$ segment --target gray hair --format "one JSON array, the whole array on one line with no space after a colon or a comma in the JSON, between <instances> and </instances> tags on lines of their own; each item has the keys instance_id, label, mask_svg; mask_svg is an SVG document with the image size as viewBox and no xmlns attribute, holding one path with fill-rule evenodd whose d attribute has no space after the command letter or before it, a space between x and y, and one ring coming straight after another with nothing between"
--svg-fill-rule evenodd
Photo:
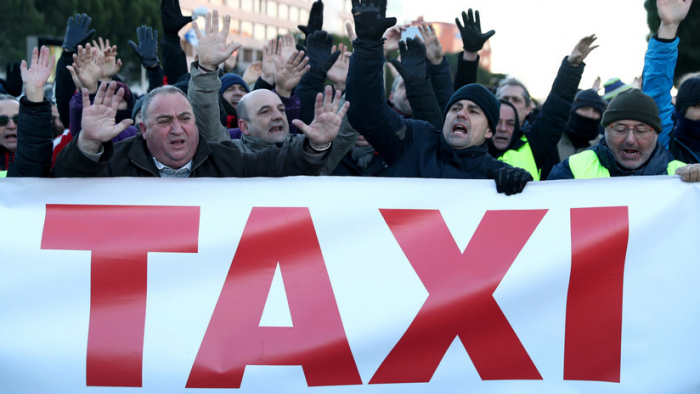
<instances>
[{"instance_id":1,"label":"gray hair","mask_svg":"<svg viewBox=\"0 0 700 394\"><path fill-rule=\"evenodd\" d=\"M244 95L238 103L236 107L236 115L238 119L242 119L248 121L250 120L246 104L246 99L249 95Z\"/></svg>"},{"instance_id":2,"label":"gray hair","mask_svg":"<svg viewBox=\"0 0 700 394\"><path fill-rule=\"evenodd\" d=\"M10 100L15 102L19 103L19 100L15 97L11 95L7 94L0 94L0 101Z\"/></svg>"},{"instance_id":3,"label":"gray hair","mask_svg":"<svg viewBox=\"0 0 700 394\"><path fill-rule=\"evenodd\" d=\"M497 89L496 96L500 99L503 88L507 86L517 86L523 88L523 95L525 102L526 106L530 106L532 102L532 99L527 88L525 86L521 81L515 78L508 78L501 81Z\"/></svg>"},{"instance_id":4,"label":"gray hair","mask_svg":"<svg viewBox=\"0 0 700 394\"><path fill-rule=\"evenodd\" d=\"M166 85L155 89L150 92L146 95L141 108L142 116L145 123L147 119L147 114L148 108L151 102L156 96L164 94L180 94L187 98L187 95L180 89L172 85Z\"/></svg>"}]
</instances>

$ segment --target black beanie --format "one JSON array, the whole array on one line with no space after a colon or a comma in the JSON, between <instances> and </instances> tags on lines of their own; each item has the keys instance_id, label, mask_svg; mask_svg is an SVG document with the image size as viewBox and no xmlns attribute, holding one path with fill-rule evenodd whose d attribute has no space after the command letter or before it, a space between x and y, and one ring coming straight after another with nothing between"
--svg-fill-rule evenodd
<instances>
[{"instance_id":1,"label":"black beanie","mask_svg":"<svg viewBox=\"0 0 700 394\"><path fill-rule=\"evenodd\" d=\"M696 77L694 78L690 78L686 80L680 85L676 99L676 109L681 116L685 117L685 113L688 107L697 105L700 101L700 77Z\"/></svg>"},{"instance_id":2,"label":"black beanie","mask_svg":"<svg viewBox=\"0 0 700 394\"><path fill-rule=\"evenodd\" d=\"M662 130L661 121L659 115L658 107L653 98L641 92L641 90L635 88L626 90L618 94L612 99L602 117L602 125L605 127L616 121L625 120L634 120L645 123L654 129L659 134Z\"/></svg>"},{"instance_id":3,"label":"black beanie","mask_svg":"<svg viewBox=\"0 0 700 394\"><path fill-rule=\"evenodd\" d=\"M577 93L575 97L572 105L571 112L574 112L578 109L582 107L591 107L599 111L601 116L605 110L606 103L592 88L587 90L583 90Z\"/></svg>"},{"instance_id":4,"label":"black beanie","mask_svg":"<svg viewBox=\"0 0 700 394\"><path fill-rule=\"evenodd\" d=\"M494 94L481 85L477 84L469 84L460 88L452 95L445 108L443 116L446 117L448 111L453 104L461 100L469 100L477 104L483 111L487 119L491 132L495 133L500 115L500 103Z\"/></svg>"}]
</instances>

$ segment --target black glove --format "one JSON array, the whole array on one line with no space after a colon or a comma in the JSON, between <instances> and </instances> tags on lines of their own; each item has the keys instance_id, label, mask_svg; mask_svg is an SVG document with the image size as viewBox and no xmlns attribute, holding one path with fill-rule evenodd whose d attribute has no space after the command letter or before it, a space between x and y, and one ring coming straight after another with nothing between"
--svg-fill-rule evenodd
<instances>
[{"instance_id":1,"label":"black glove","mask_svg":"<svg viewBox=\"0 0 700 394\"><path fill-rule=\"evenodd\" d=\"M169 35L177 35L182 28L193 20L192 17L187 17L183 16L180 7L179 0L161 0L161 17L164 34Z\"/></svg>"},{"instance_id":2,"label":"black glove","mask_svg":"<svg viewBox=\"0 0 700 394\"><path fill-rule=\"evenodd\" d=\"M6 80L4 84L5 89L7 92L9 94L16 97L20 96L22 93L23 82L21 77L20 64L16 62L13 64L7 62L6 69Z\"/></svg>"},{"instance_id":3,"label":"black glove","mask_svg":"<svg viewBox=\"0 0 700 394\"><path fill-rule=\"evenodd\" d=\"M390 61L394 66L407 84L413 81L418 81L426 79L426 46L417 39L408 38L406 42L400 41L399 44L399 49L401 57L400 63L397 59L391 59Z\"/></svg>"},{"instance_id":4,"label":"black glove","mask_svg":"<svg viewBox=\"0 0 700 394\"><path fill-rule=\"evenodd\" d=\"M533 179L532 175L527 171L523 169L515 167L504 167L494 171L488 169L487 176L495 180L498 193L504 193L508 196L519 193L523 191L527 182L532 181Z\"/></svg>"},{"instance_id":5,"label":"black glove","mask_svg":"<svg viewBox=\"0 0 700 394\"><path fill-rule=\"evenodd\" d=\"M78 45L85 44L93 33L95 32L95 29L88 30L90 26L91 18L87 14L83 13L84 14L76 14L75 18L71 16L68 20L66 33L62 47L64 50L75 53Z\"/></svg>"},{"instance_id":6,"label":"black glove","mask_svg":"<svg viewBox=\"0 0 700 394\"><path fill-rule=\"evenodd\" d=\"M144 68L149 68L157 66L159 64L157 43L158 41L158 31L146 25L143 25L137 28L137 35L139 42L138 46L131 40L128 41L129 44L140 59Z\"/></svg>"},{"instance_id":7,"label":"black glove","mask_svg":"<svg viewBox=\"0 0 700 394\"><path fill-rule=\"evenodd\" d=\"M395 17L390 18L386 18L386 12L387 0L352 0L353 9L352 9L357 37L362 40L377 41L381 41L382 37L386 30L395 25L397 21Z\"/></svg>"},{"instance_id":8,"label":"black glove","mask_svg":"<svg viewBox=\"0 0 700 394\"><path fill-rule=\"evenodd\" d=\"M317 1L313 3L310 11L309 18L308 22L306 26L302 25L298 25L299 30L301 30L305 35L308 41L309 36L318 30L322 30L324 5L321 0L317 0Z\"/></svg>"},{"instance_id":9,"label":"black glove","mask_svg":"<svg viewBox=\"0 0 700 394\"><path fill-rule=\"evenodd\" d=\"M482 34L480 23L480 18L478 9L475 13L476 18L475 19L471 9L468 9L468 15L463 10L462 14L462 18L464 22L464 27L460 22L458 18L455 18L456 23L461 35L464 50L468 52L476 52L482 49L484 44L489 38L495 34L494 29L484 34Z\"/></svg>"},{"instance_id":10,"label":"black glove","mask_svg":"<svg viewBox=\"0 0 700 394\"><path fill-rule=\"evenodd\" d=\"M333 36L322 30L319 30L307 37L307 55L309 58L309 63L312 69L318 69L326 73L333 65L337 60L340 55L339 49L332 53L330 52L333 45Z\"/></svg>"}]
</instances>

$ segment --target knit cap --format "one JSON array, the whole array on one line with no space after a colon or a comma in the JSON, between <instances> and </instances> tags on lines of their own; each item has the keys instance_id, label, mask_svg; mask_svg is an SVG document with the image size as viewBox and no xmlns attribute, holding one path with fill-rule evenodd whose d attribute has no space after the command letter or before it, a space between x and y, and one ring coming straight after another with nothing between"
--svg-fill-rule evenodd
<instances>
[{"instance_id":1,"label":"knit cap","mask_svg":"<svg viewBox=\"0 0 700 394\"><path fill-rule=\"evenodd\" d=\"M578 109L582 107L591 107L597 110L602 114L605 110L606 104L596 92L592 88L587 90L583 90L577 93L575 97L574 101L572 105L571 112L574 112Z\"/></svg>"},{"instance_id":2,"label":"knit cap","mask_svg":"<svg viewBox=\"0 0 700 394\"><path fill-rule=\"evenodd\" d=\"M615 96L608 106L602 117L602 125L607 126L614 122L622 120L634 120L645 123L651 127L658 133L662 132L661 121L659 115L658 107L653 98L643 93L640 89L633 88L624 91Z\"/></svg>"},{"instance_id":3,"label":"knit cap","mask_svg":"<svg viewBox=\"0 0 700 394\"><path fill-rule=\"evenodd\" d=\"M493 93L481 85L477 84L469 84L460 88L452 95L445 108L443 116L445 117L451 106L455 103L461 100L468 100L474 102L482 109L487 119L489 127L492 132L495 132L500 114L500 103Z\"/></svg>"},{"instance_id":4,"label":"knit cap","mask_svg":"<svg viewBox=\"0 0 700 394\"><path fill-rule=\"evenodd\" d=\"M250 89L244 80L238 75L234 73L229 73L224 75L221 79L221 83L220 94L222 94L231 86L236 84L242 85L246 92L249 93Z\"/></svg>"},{"instance_id":5,"label":"knit cap","mask_svg":"<svg viewBox=\"0 0 700 394\"><path fill-rule=\"evenodd\" d=\"M686 80L680 85L676 99L676 108L679 114L685 117L685 113L688 107L697 105L700 101L700 77L690 78Z\"/></svg>"},{"instance_id":6,"label":"knit cap","mask_svg":"<svg viewBox=\"0 0 700 394\"><path fill-rule=\"evenodd\" d=\"M603 86L605 90L604 92L603 99L609 102L618 94L624 91L632 88L632 86L626 84L621 81L620 78L612 78L605 82Z\"/></svg>"}]
</instances>

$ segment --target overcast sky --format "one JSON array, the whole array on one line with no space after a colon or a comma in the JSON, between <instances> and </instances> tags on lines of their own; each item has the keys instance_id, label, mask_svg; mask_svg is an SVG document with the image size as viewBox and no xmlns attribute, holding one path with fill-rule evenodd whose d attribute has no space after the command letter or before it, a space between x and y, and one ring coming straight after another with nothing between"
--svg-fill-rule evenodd
<instances>
[{"instance_id":1,"label":"overcast sky","mask_svg":"<svg viewBox=\"0 0 700 394\"><path fill-rule=\"evenodd\" d=\"M582 1L540 0L495 0L474 0L462 3L465 10L470 7L480 11L482 31L494 29L497 34L491 38L493 72L510 74L521 79L528 87L532 95L539 98L546 97L563 58L570 53L580 38L595 33L599 38L596 44L601 45L586 58L586 66L580 87L589 89L597 75L604 81L612 77L620 77L625 83L629 83L642 72L648 30L643 0L586 0ZM402 8L402 15L396 15L400 22L423 15L426 21L454 22L454 18L460 15L462 10L455 0L403 0L398 4L390 4L389 17L392 9L399 13Z\"/></svg>"}]
</instances>

